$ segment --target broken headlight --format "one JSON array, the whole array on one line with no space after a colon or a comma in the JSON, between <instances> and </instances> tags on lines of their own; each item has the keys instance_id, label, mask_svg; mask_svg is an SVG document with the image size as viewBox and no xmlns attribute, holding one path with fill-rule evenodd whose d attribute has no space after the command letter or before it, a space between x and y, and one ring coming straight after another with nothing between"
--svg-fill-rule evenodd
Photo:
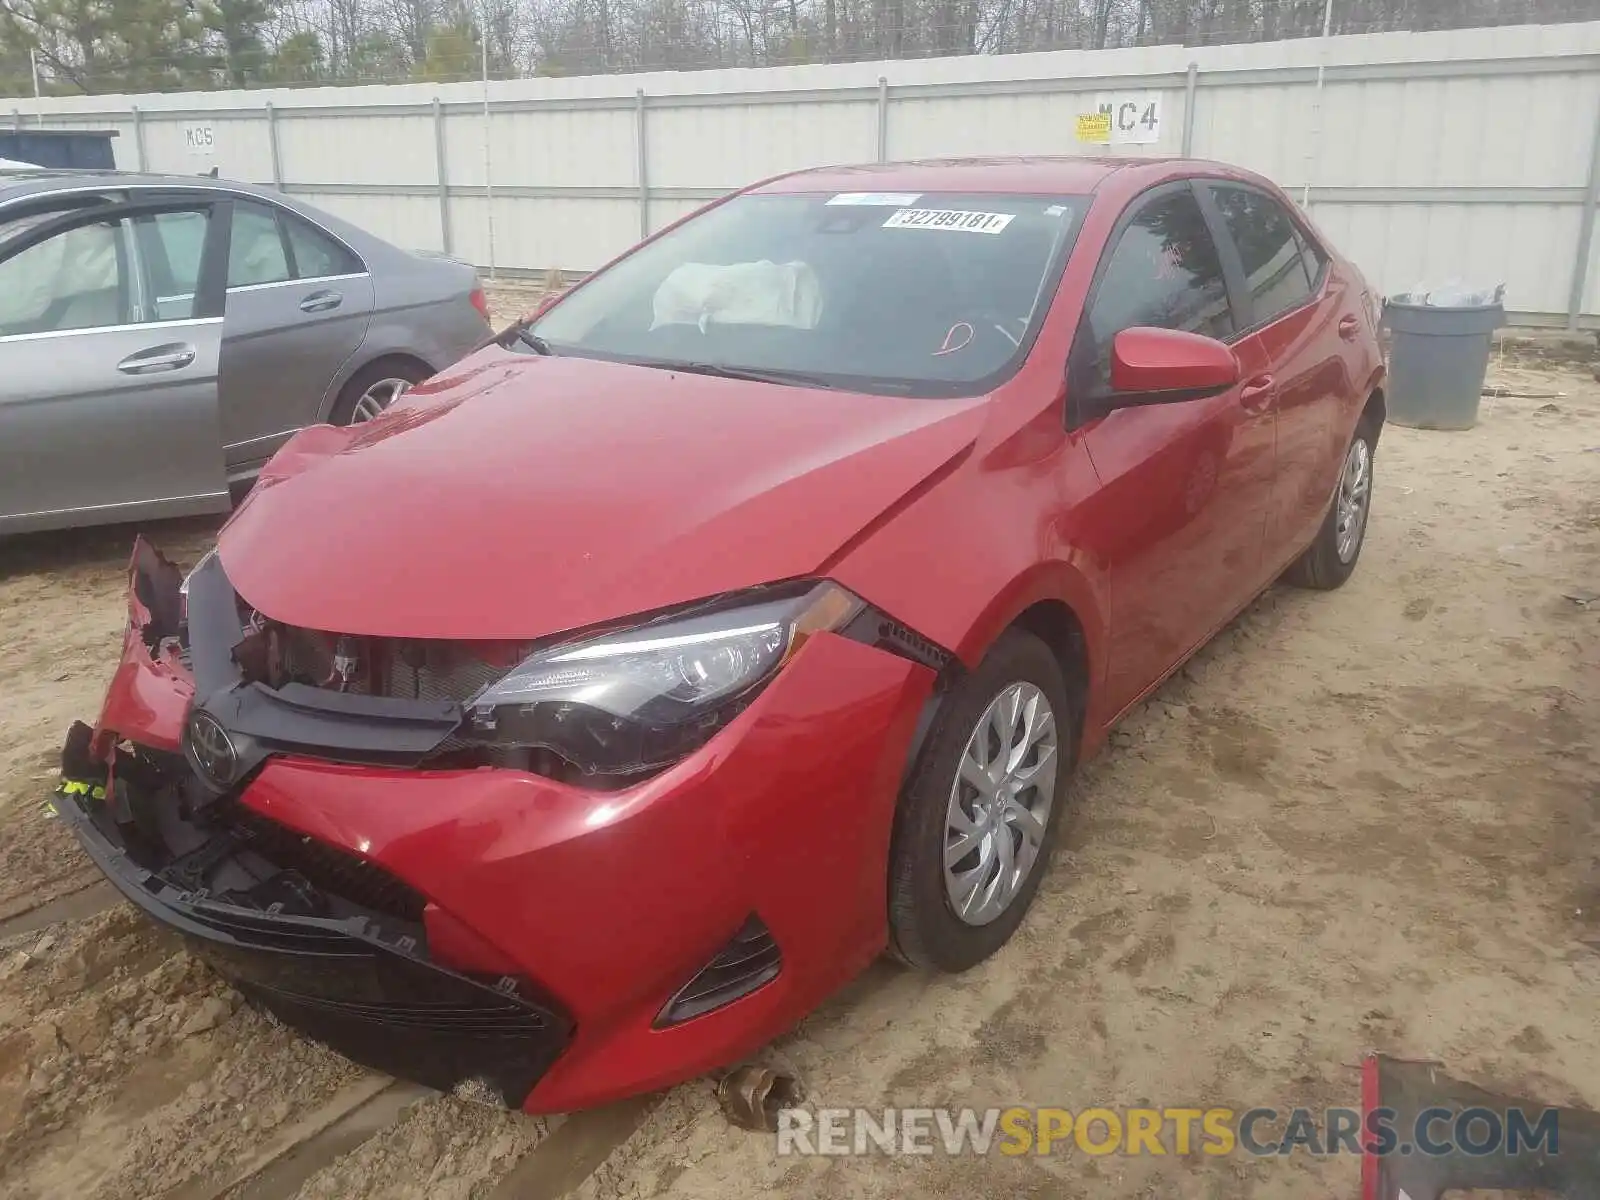
<instances>
[{"instance_id":1,"label":"broken headlight","mask_svg":"<svg viewBox=\"0 0 1600 1200\"><path fill-rule=\"evenodd\" d=\"M810 634L840 628L861 610L862 601L836 585L825 582L716 607L698 606L693 612L538 651L467 704L471 737L499 745L554 752L584 775L629 776L668 765L700 746L737 713Z\"/></svg>"}]
</instances>

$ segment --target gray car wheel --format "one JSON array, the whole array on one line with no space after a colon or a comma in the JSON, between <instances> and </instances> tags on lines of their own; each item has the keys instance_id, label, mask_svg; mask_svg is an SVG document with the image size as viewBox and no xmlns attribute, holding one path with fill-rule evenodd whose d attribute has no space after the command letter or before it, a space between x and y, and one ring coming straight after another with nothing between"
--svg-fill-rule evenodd
<instances>
[{"instance_id":1,"label":"gray car wheel","mask_svg":"<svg viewBox=\"0 0 1600 1200\"><path fill-rule=\"evenodd\" d=\"M380 414L410 386L410 381L400 378L386 378L375 383L366 389L357 400L350 419L352 424L370 420Z\"/></svg>"},{"instance_id":2,"label":"gray car wheel","mask_svg":"<svg viewBox=\"0 0 1600 1200\"><path fill-rule=\"evenodd\" d=\"M372 363L355 374L343 388L329 415L329 423L336 425L351 425L371 420L382 413L412 386L426 378L430 372L421 364L403 358L388 358Z\"/></svg>"}]
</instances>

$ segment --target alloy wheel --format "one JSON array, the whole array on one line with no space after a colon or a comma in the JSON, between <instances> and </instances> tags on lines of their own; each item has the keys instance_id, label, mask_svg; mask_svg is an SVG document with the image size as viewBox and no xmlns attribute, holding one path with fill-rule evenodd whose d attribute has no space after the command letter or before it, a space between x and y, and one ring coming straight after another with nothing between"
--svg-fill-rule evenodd
<instances>
[{"instance_id":1,"label":"alloy wheel","mask_svg":"<svg viewBox=\"0 0 1600 1200\"><path fill-rule=\"evenodd\" d=\"M1346 457L1336 502L1335 548L1341 563L1347 564L1353 561L1361 543L1368 514L1372 473L1371 449L1365 438L1358 436L1352 442Z\"/></svg>"},{"instance_id":2,"label":"alloy wheel","mask_svg":"<svg viewBox=\"0 0 1600 1200\"><path fill-rule=\"evenodd\" d=\"M982 926L997 919L1018 895L1039 860L1056 789L1059 752L1056 717L1045 694L1032 683L1015 682L1002 689L988 705L966 742L948 802L943 842L943 860L946 896L955 915L967 925Z\"/></svg>"},{"instance_id":3,"label":"alloy wheel","mask_svg":"<svg viewBox=\"0 0 1600 1200\"><path fill-rule=\"evenodd\" d=\"M387 378L374 383L361 396L356 403L352 412L351 424L368 421L379 415L411 386L408 380L397 378Z\"/></svg>"}]
</instances>

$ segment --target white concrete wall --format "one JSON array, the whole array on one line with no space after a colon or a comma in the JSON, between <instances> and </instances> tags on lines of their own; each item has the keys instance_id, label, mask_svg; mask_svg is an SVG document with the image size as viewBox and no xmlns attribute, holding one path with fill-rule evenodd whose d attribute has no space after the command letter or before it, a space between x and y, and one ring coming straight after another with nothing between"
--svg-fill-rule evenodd
<instances>
[{"instance_id":1,"label":"white concrete wall","mask_svg":"<svg viewBox=\"0 0 1600 1200\"><path fill-rule=\"evenodd\" d=\"M1269 175L1297 195L1309 183L1312 215L1383 291L1455 278L1508 284L1507 306L1542 321L1566 320L1600 144L1600 22L1194 48L1178 46L491 83L487 172L482 84L412 85L53 99L42 102L46 126L116 129L119 167L197 174L216 164L224 176L279 185L402 244L450 251L489 264L486 180L493 182L494 263L505 269L592 269L632 243L641 233L642 182L648 184L647 227L653 231L717 194L774 173L828 163L943 155L1106 153L1075 140L1075 117L1105 93L1158 92L1164 109L1155 145L1110 148L1110 154L1184 154L1236 162ZM1593 238L1581 312L1600 321L1600 238ZM198 155L185 147L185 127L210 124L215 151ZM440 167L448 187L448 220L441 220ZM12 120L38 121L29 101ZM1196 66L1191 117L1188 72Z\"/></svg>"}]
</instances>

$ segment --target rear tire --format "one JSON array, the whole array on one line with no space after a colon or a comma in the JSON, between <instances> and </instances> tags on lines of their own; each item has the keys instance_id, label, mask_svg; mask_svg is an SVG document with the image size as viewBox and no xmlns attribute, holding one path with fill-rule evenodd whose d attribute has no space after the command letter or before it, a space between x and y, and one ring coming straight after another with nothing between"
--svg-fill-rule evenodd
<instances>
[{"instance_id":1,"label":"rear tire","mask_svg":"<svg viewBox=\"0 0 1600 1200\"><path fill-rule=\"evenodd\" d=\"M1333 590L1343 585L1352 574L1359 559L1370 517L1378 426L1368 417L1363 417L1347 449L1336 488L1327 513L1314 541L1285 574L1284 579L1295 586L1317 590Z\"/></svg>"},{"instance_id":2,"label":"rear tire","mask_svg":"<svg viewBox=\"0 0 1600 1200\"><path fill-rule=\"evenodd\" d=\"M342 389L329 414L328 423L343 426L368 420L382 412L409 387L427 378L430 373L425 366L413 360L401 358L388 358L375 361L358 371Z\"/></svg>"},{"instance_id":3,"label":"rear tire","mask_svg":"<svg viewBox=\"0 0 1600 1200\"><path fill-rule=\"evenodd\" d=\"M992 955L1011 938L1030 906L1047 869L1074 764L1077 718L1060 665L1046 644L1028 632L1012 628L1000 638L974 672L958 683L943 703L900 804L890 855L889 890L890 955L910 967L947 972L962 972Z\"/></svg>"}]
</instances>

